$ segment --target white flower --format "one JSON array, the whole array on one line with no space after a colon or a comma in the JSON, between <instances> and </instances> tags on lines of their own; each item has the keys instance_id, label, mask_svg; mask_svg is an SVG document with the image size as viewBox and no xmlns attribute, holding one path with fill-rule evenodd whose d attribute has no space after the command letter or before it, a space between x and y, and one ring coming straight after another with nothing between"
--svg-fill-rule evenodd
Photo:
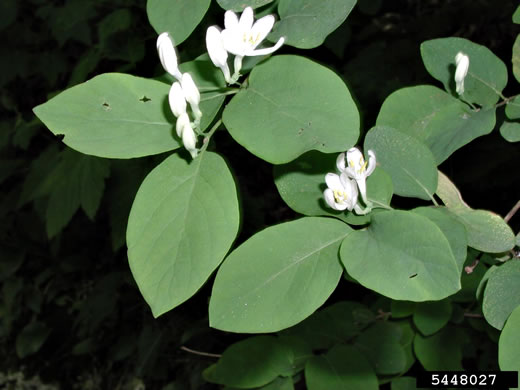
<instances>
[{"instance_id":1,"label":"white flower","mask_svg":"<svg viewBox=\"0 0 520 390\"><path fill-rule=\"evenodd\" d=\"M273 47L261 49L256 49L259 44L264 40L271 30L275 21L274 15L268 15L261 18L255 22L252 7L246 7L242 13L239 19L235 13L231 11L226 11L225 16L225 29L219 33L220 42L217 38L218 29L215 27L207 32L207 42L209 55L215 65L221 67L225 75L224 63L227 58L223 53L223 50L235 55L234 64L234 73L229 82L234 84L240 75L240 70L242 66L242 61L244 56L258 56L270 54L280 48L284 42L284 37L280 38ZM208 34L210 42L208 45Z\"/></svg>"},{"instance_id":2,"label":"white flower","mask_svg":"<svg viewBox=\"0 0 520 390\"><path fill-rule=\"evenodd\" d=\"M324 197L328 205L335 210L343 210L347 209L350 211L356 207L358 196L358 191L354 182L350 180L344 172L340 175L332 173L327 173L325 180L328 188L324 192Z\"/></svg>"},{"instance_id":3,"label":"white flower","mask_svg":"<svg viewBox=\"0 0 520 390\"><path fill-rule=\"evenodd\" d=\"M176 132L179 138L182 138L182 133L186 125L190 125L191 127L190 120L190 119L187 113L183 113L177 118L176 125Z\"/></svg>"},{"instance_id":4,"label":"white flower","mask_svg":"<svg viewBox=\"0 0 520 390\"><path fill-rule=\"evenodd\" d=\"M184 125L184 127L182 131L182 139L184 147L186 148L191 155L192 159L193 158L197 157L198 154L198 150L196 146L197 139L192 127L190 123L188 121L188 123Z\"/></svg>"},{"instance_id":5,"label":"white flower","mask_svg":"<svg viewBox=\"0 0 520 390\"><path fill-rule=\"evenodd\" d=\"M157 48L160 60L163 67L166 71L178 80L181 80L182 76L178 66L177 56L174 45L172 40L167 32L162 32L164 33L160 34L157 40Z\"/></svg>"},{"instance_id":6,"label":"white flower","mask_svg":"<svg viewBox=\"0 0 520 390\"><path fill-rule=\"evenodd\" d=\"M369 160L365 161L362 153L358 148L354 147L347 151L345 159L345 153L341 153L338 157L336 163L340 172L344 172L347 176L355 180L362 198L365 204L369 205L366 195L366 179L374 170L376 166L376 159L375 154L372 150L368 150Z\"/></svg>"},{"instance_id":7,"label":"white flower","mask_svg":"<svg viewBox=\"0 0 520 390\"><path fill-rule=\"evenodd\" d=\"M455 76L456 90L457 94L462 95L464 92L464 80L468 72L469 66L469 57L465 54L461 52L458 52L455 58L456 66Z\"/></svg>"},{"instance_id":8,"label":"white flower","mask_svg":"<svg viewBox=\"0 0 520 390\"><path fill-rule=\"evenodd\" d=\"M170 89L168 98L170 107L173 113L177 118L186 113L187 105L183 90L179 82L174 82Z\"/></svg>"},{"instance_id":9,"label":"white flower","mask_svg":"<svg viewBox=\"0 0 520 390\"><path fill-rule=\"evenodd\" d=\"M223 73L225 79L227 83L232 83L231 79L230 70L227 61L228 57L228 53L224 47L221 35L221 31L215 26L212 26L208 28L206 35L206 44L209 56L211 60L215 66L220 68Z\"/></svg>"},{"instance_id":10,"label":"white flower","mask_svg":"<svg viewBox=\"0 0 520 390\"><path fill-rule=\"evenodd\" d=\"M231 11L225 12L225 29L221 32L224 48L229 52L238 56L256 56L269 54L277 50L285 42L283 37L279 39L275 46L268 48L255 50L258 45L262 42L269 33L274 25L275 19L273 15L267 15L255 22L252 7L246 7L243 12L239 20L235 13Z\"/></svg>"},{"instance_id":11,"label":"white flower","mask_svg":"<svg viewBox=\"0 0 520 390\"><path fill-rule=\"evenodd\" d=\"M191 86L187 87L188 93L187 95L179 82L175 82L170 89L169 96L168 96L170 108L177 119L176 126L176 133L182 140L184 146L194 159L198 155L198 150L196 147L197 138L192 126L187 110L187 105L186 101L188 97L191 100L196 99L194 91L190 90ZM183 80L188 75L190 74L185 73L183 76ZM193 81L190 75L189 80ZM193 94L190 97L189 94ZM189 86L189 81L187 83Z\"/></svg>"},{"instance_id":12,"label":"white flower","mask_svg":"<svg viewBox=\"0 0 520 390\"><path fill-rule=\"evenodd\" d=\"M191 76L189 73L182 74L181 85L185 100L189 103L195 118L195 122L198 127L202 114L199 107L200 99L200 93Z\"/></svg>"}]
</instances>

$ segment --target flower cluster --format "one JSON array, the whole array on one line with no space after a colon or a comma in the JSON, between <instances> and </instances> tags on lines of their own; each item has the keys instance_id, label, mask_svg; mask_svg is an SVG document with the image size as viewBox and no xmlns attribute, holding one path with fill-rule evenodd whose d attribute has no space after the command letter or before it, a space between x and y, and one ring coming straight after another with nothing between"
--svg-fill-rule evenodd
<instances>
[{"instance_id":1,"label":"flower cluster","mask_svg":"<svg viewBox=\"0 0 520 390\"><path fill-rule=\"evenodd\" d=\"M185 148L186 148L194 159L198 155L198 150L196 146L197 140L195 129L199 129L202 113L199 107L200 99L200 94L198 89L189 73L181 73L178 66L177 56L173 42L168 33L166 32L160 34L157 40L157 48L162 67L177 80L172 85L169 92L169 104L173 114L177 117L176 130L177 135L181 138ZM193 123L190 119L187 109L187 104L189 104L193 118Z\"/></svg>"},{"instance_id":2,"label":"flower cluster","mask_svg":"<svg viewBox=\"0 0 520 390\"><path fill-rule=\"evenodd\" d=\"M461 52L458 52L455 58L456 68L454 77L456 85L456 90L457 94L462 95L464 92L464 80L468 72L469 66L469 57L465 54Z\"/></svg>"},{"instance_id":3,"label":"flower cluster","mask_svg":"<svg viewBox=\"0 0 520 390\"><path fill-rule=\"evenodd\" d=\"M366 193L366 178L374 171L376 164L376 158L375 153L371 150L368 151L369 158L366 162L362 153L358 148L353 147L345 153L341 153L336 160L336 164L340 174L329 173L324 177L328 188L324 192L324 197L327 204L335 210L353 210L358 214L366 214L372 210L372 203L368 201ZM357 198L360 193L362 200L366 207L362 209Z\"/></svg>"},{"instance_id":4,"label":"flower cluster","mask_svg":"<svg viewBox=\"0 0 520 390\"><path fill-rule=\"evenodd\" d=\"M221 69L228 84L232 84L238 81L244 56L256 56L270 54L279 48L284 42L284 38L280 38L276 45L270 48L256 49L269 33L274 25L275 19L273 15L265 16L255 22L252 7L246 7L239 19L234 12L228 10L225 14L225 29L221 31L217 26L208 27L206 38L208 53L214 65ZM160 60L164 69L177 80L173 83L169 93L169 105L177 119L176 126L176 133L181 138L185 148L190 152L192 159L196 157L199 151L196 146L197 140L196 131L200 131L200 122L202 113L199 107L200 99L200 93L189 73L181 73L178 64L177 56L173 42L168 33L164 32L157 38L157 48ZM230 75L230 70L227 62L229 53L235 55L234 64L234 74ZM194 120L191 121L187 109L188 103Z\"/></svg>"},{"instance_id":5,"label":"flower cluster","mask_svg":"<svg viewBox=\"0 0 520 390\"><path fill-rule=\"evenodd\" d=\"M216 26L209 27L206 34L206 42L208 53L214 65L221 69L228 84L232 84L236 82L240 76L240 72L242 65L242 61L245 56L257 56L270 54L280 48L284 42L284 37L280 38L272 48L256 49L259 44L264 40L271 30L275 21L274 15L268 15L261 18L255 22L252 7L246 7L239 18L233 11L226 11L223 30ZM227 62L228 58L228 53L235 55L234 62L234 74L230 75L230 70Z\"/></svg>"}]
</instances>

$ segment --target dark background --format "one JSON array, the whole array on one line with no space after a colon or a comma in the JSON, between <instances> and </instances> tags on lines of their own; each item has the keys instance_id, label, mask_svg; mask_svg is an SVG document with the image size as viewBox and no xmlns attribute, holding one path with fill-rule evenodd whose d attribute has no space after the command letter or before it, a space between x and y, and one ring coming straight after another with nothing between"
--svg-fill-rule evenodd
<instances>
[{"instance_id":1,"label":"dark background","mask_svg":"<svg viewBox=\"0 0 520 390\"><path fill-rule=\"evenodd\" d=\"M66 178L67 172L55 171L67 148L33 116L32 108L67 88L105 72L124 72L152 78L162 73L155 47L156 34L147 21L145 0L23 0L2 0L0 7L0 113L0 388L6 388L8 372L12 388L41 389L38 383L59 384L62 389L137 389L145 383L147 389L210 389L215 387L204 383L200 372L217 359L186 352L181 346L216 354L241 337L208 328L207 308L212 278L190 301L155 320L134 283L127 262L124 240L126 220L133 197L146 173L166 156L102 162L109 174L100 189L100 205L94 218L90 218L77 206L70 219L66 217L60 232L49 239L46 232L49 204L58 187L62 192L75 184ZM284 46L279 53L299 53L333 68L348 84L362 114L364 133L373 125L383 100L396 89L419 84L439 84L427 74L420 57L419 44L428 39L452 36L464 37L489 48L506 63L510 71L506 97L520 92L511 72L511 48L520 28L510 20L518 2L503 0L360 0L348 20L317 49L304 51ZM470 206L492 210L504 216L517 200L519 155L517 146L504 141L496 130L461 149L440 167L459 187ZM297 217L280 198L272 181L272 166L249 154L222 131L214 139L219 151L225 155L237 177L243 205L243 225L237 244L267 226ZM178 48L185 62L204 52L205 27L221 21L224 12L214 1L207 15L191 37ZM349 288L348 299L371 300L374 294L360 288ZM341 284L330 301L347 298ZM512 226L516 233L520 224L513 217ZM500 110L497 129L504 118ZM400 200L398 206L412 206Z\"/></svg>"}]
</instances>

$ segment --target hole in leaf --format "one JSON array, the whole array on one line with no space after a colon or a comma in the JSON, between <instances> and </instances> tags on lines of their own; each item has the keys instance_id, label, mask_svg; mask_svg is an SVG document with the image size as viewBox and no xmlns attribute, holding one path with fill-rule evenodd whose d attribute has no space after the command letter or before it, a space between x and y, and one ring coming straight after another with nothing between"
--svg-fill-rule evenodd
<instances>
[{"instance_id":1,"label":"hole in leaf","mask_svg":"<svg viewBox=\"0 0 520 390\"><path fill-rule=\"evenodd\" d=\"M60 140L61 141L64 139L65 135L63 134L56 134L56 136L55 134L56 138Z\"/></svg>"},{"instance_id":2,"label":"hole in leaf","mask_svg":"<svg viewBox=\"0 0 520 390\"><path fill-rule=\"evenodd\" d=\"M106 102L105 101L102 105L103 108L107 111L109 111L111 109L110 105Z\"/></svg>"},{"instance_id":3,"label":"hole in leaf","mask_svg":"<svg viewBox=\"0 0 520 390\"><path fill-rule=\"evenodd\" d=\"M409 278L414 278L419 274L415 273L411 275L410 274Z\"/></svg>"},{"instance_id":4,"label":"hole in leaf","mask_svg":"<svg viewBox=\"0 0 520 390\"><path fill-rule=\"evenodd\" d=\"M140 99L138 99L142 102L146 102L145 103L149 101L151 101L151 99L146 96L144 96Z\"/></svg>"}]
</instances>

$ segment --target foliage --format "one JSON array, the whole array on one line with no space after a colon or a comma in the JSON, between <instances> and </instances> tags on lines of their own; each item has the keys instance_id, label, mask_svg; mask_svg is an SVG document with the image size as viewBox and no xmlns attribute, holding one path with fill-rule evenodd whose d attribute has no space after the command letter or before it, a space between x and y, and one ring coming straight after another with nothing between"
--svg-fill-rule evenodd
<instances>
[{"instance_id":1,"label":"foliage","mask_svg":"<svg viewBox=\"0 0 520 390\"><path fill-rule=\"evenodd\" d=\"M25 375L66 388L175 389L223 388L292 389L414 388L413 378L422 370L502 369L520 371L516 335L520 330L518 225L515 221L517 149L520 121L518 90L519 38L511 27L519 21L520 7L453 2L438 10L430 0L413 9L406 2L290 0L217 1L148 0L145 9L139 1L29 1L25 3L3 2L0 29L15 37L0 50L12 63L2 65L0 82L3 111L0 170L1 195L0 324L1 372L28 371L15 377L22 383ZM285 43L275 53L248 28L238 38L241 50L222 37L227 59L220 64L205 37L209 25L224 25L224 10L249 13L248 5L268 25L273 13L277 20L265 41ZM189 94L184 79L160 69L164 53L155 51L157 34L168 32L176 46L180 74L190 74L201 98ZM496 40L468 30L453 30L444 19L466 22L478 14L501 21ZM457 53L470 57L463 89L455 78ZM346 203L346 179L359 200ZM329 174L343 179L341 189L332 188ZM195 140L196 154L184 136L191 131ZM227 13L225 29L231 34L232 15ZM223 71L233 63L232 83ZM184 96L172 95L177 83ZM407 37L398 34L397 25L407 30Z\"/></svg>"}]
</instances>

